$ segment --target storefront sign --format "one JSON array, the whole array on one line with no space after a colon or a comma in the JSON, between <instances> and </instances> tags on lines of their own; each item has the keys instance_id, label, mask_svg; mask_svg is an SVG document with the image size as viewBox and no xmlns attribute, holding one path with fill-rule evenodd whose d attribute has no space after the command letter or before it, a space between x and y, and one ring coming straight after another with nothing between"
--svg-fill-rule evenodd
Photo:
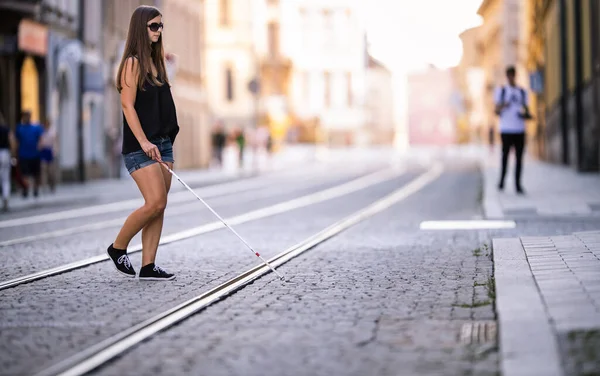
<instances>
[{"instance_id":1,"label":"storefront sign","mask_svg":"<svg viewBox=\"0 0 600 376\"><path fill-rule=\"evenodd\" d=\"M18 40L18 48L23 51L42 56L47 55L48 41L48 31L47 27L43 25L28 19L24 19L19 23Z\"/></svg>"}]
</instances>

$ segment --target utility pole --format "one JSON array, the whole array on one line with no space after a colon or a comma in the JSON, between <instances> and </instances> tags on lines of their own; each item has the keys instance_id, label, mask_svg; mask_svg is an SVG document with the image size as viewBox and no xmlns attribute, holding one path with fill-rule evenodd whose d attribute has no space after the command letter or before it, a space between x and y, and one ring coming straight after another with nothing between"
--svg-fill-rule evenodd
<instances>
[{"instance_id":1,"label":"utility pole","mask_svg":"<svg viewBox=\"0 0 600 376\"><path fill-rule=\"evenodd\" d=\"M85 172L84 149L83 135L84 129L83 102L83 98L85 86L84 51L85 53L84 22L84 18L85 4L84 0L79 0L78 31L78 38L80 45L81 51L79 65L79 85L78 112L79 120L77 130L78 160L78 178L81 183L85 182Z\"/></svg>"}]
</instances>

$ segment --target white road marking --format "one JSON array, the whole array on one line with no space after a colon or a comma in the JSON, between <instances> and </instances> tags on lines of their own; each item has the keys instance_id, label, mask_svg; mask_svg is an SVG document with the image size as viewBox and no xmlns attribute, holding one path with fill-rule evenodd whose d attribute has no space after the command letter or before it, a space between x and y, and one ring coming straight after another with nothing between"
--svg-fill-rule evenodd
<instances>
[{"instance_id":1,"label":"white road marking","mask_svg":"<svg viewBox=\"0 0 600 376\"><path fill-rule=\"evenodd\" d=\"M19 244L64 236L72 235L83 232L95 231L108 228L122 225L128 216L86 224L32 235L11 239L4 241L0 241L0 247L4 247ZM199 210L203 208L195 205L182 205L172 208L168 207L165 213L166 217L183 214ZM209 203L212 205L217 204L221 201L232 201L231 194L243 194L263 188L262 186L246 186L242 193L238 192L227 193L220 195ZM324 182L321 176L312 176L304 180L301 183L308 187L315 182ZM260 193L256 192L252 194L252 200L259 199L272 196L273 191L263 191ZM195 198L185 190L191 198L192 201ZM233 199L239 199L238 195Z\"/></svg>"},{"instance_id":2,"label":"white road marking","mask_svg":"<svg viewBox=\"0 0 600 376\"><path fill-rule=\"evenodd\" d=\"M5 228L61 220L88 217L93 215L110 213L134 209L143 205L144 200L141 198L137 198L116 202L96 205L50 213L0 221L0 228ZM272 183L266 179L282 180L282 174L270 177L260 176L254 178L214 185L198 189L197 193L204 197L212 197L242 191L251 187L263 187ZM184 202L193 200L186 189L169 195L169 202L174 203ZM287 171L283 173L294 173L297 175L309 174L314 174L314 171L303 171L299 172Z\"/></svg>"},{"instance_id":3,"label":"white road marking","mask_svg":"<svg viewBox=\"0 0 600 376\"><path fill-rule=\"evenodd\" d=\"M511 220L442 220L438 221L425 221L420 224L420 230L466 230L489 229L509 229L516 228L516 223Z\"/></svg>"}]
</instances>

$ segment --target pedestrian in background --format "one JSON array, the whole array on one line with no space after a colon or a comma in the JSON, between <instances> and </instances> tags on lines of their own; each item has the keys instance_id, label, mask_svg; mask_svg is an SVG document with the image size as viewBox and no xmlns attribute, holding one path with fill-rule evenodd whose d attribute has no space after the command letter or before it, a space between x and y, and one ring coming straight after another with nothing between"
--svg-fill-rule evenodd
<instances>
[{"instance_id":1,"label":"pedestrian in background","mask_svg":"<svg viewBox=\"0 0 600 376\"><path fill-rule=\"evenodd\" d=\"M516 85L516 71L513 66L509 66L506 70L506 76L508 81L508 85L498 88L495 93L495 107L496 113L500 118L500 130L502 145L502 163L500 179L498 185L498 190L503 190L509 154L511 149L515 149L516 162L515 175L515 186L517 194L525 194L521 183L522 161L525 144L525 120L531 118L527 104L528 100L526 90Z\"/></svg>"},{"instance_id":2,"label":"pedestrian in background","mask_svg":"<svg viewBox=\"0 0 600 376\"><path fill-rule=\"evenodd\" d=\"M223 164L223 151L225 147L227 138L223 125L219 122L217 122L214 129L212 137L213 157L217 162L220 168Z\"/></svg>"},{"instance_id":3,"label":"pedestrian in background","mask_svg":"<svg viewBox=\"0 0 600 376\"><path fill-rule=\"evenodd\" d=\"M15 146L13 137L9 127L2 113L0 113L0 185L3 204L2 207L3 212L8 210L8 203L10 195L11 185L10 175L11 171L11 152Z\"/></svg>"},{"instance_id":4,"label":"pedestrian in background","mask_svg":"<svg viewBox=\"0 0 600 376\"><path fill-rule=\"evenodd\" d=\"M171 174L158 163L164 163L172 169L174 164L173 153L173 144L179 131L175 107L167 74L162 38L162 15L157 8L150 6L140 6L132 13L125 48L116 79L116 85L121 97L123 113L123 131L122 152L126 168L136 183L145 201L144 205L129 215L113 243L108 247L107 252L119 272L134 278L136 273L127 254L127 248L131 240L138 232L142 230L142 265L138 278L142 280L173 280L175 276L156 265L155 260L163 225L164 213L167 203L167 197L171 184Z\"/></svg>"},{"instance_id":5,"label":"pedestrian in background","mask_svg":"<svg viewBox=\"0 0 600 376\"><path fill-rule=\"evenodd\" d=\"M39 143L44 129L38 124L31 123L31 113L28 111L23 111L21 119L21 123L16 126L15 133L15 137L18 151L17 153L20 171L25 178L29 178L33 180L33 193L34 197L38 197L41 177L40 172L41 164L39 147ZM29 192L28 188L23 188L23 198L28 197Z\"/></svg>"},{"instance_id":6,"label":"pedestrian in background","mask_svg":"<svg viewBox=\"0 0 600 376\"><path fill-rule=\"evenodd\" d=\"M51 192L55 192L56 181L54 161L54 148L56 137L55 127L51 123L49 119L42 123L44 131L41 137L39 147L40 151L41 169L42 181L49 186Z\"/></svg>"}]
</instances>

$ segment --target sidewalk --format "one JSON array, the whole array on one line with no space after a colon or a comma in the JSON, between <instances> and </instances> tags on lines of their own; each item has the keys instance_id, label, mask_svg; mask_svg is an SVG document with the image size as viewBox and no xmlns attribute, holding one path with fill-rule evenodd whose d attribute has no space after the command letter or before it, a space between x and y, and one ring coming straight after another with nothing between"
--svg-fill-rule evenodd
<instances>
[{"instance_id":1,"label":"sidewalk","mask_svg":"<svg viewBox=\"0 0 600 376\"><path fill-rule=\"evenodd\" d=\"M9 213L0 213L0 216L14 214L28 209L53 208L74 204L83 204L92 205L110 201L116 198L127 199L139 196L139 191L134 181L128 175L121 178L91 180L84 183L68 183L57 186L55 193L49 193L45 188L41 190L39 197L33 198L31 191L28 198L22 198L19 192L11 196L9 203ZM179 170L175 169L175 173L191 187L213 184L262 175L284 170L294 166L306 166L317 162L315 148L311 146L299 145L289 145L279 153L273 155L269 158L263 155L254 165L251 153L247 153L243 167L228 165L223 168L217 168L185 170ZM173 193L186 189L174 180L171 191Z\"/></svg>"},{"instance_id":2,"label":"sidewalk","mask_svg":"<svg viewBox=\"0 0 600 376\"><path fill-rule=\"evenodd\" d=\"M500 153L496 151L493 155L489 154L483 156L481 164L484 177L484 194L483 201L485 217L489 219L514 218L533 216L551 217L556 216L600 216L600 173L578 173L573 169L569 167L545 163L526 156L523 163L522 184L526 194L522 196L515 193L514 184L514 154L510 156L504 191L499 192L497 186L500 174Z\"/></svg>"},{"instance_id":3,"label":"sidewalk","mask_svg":"<svg viewBox=\"0 0 600 376\"><path fill-rule=\"evenodd\" d=\"M496 309L498 316L502 376L531 375L556 376L600 374L600 282L600 227L598 231L582 232L559 236L525 237L492 239L496 294ZM499 154L482 157L481 164L484 183L483 202L486 218L527 219L535 218L539 220L559 218L563 220L600 217L600 173L581 174L570 168L546 163L529 158L524 161L523 185L527 195L519 196L514 191L514 161L512 154L504 192L499 192L496 187L499 174Z\"/></svg>"}]
</instances>

